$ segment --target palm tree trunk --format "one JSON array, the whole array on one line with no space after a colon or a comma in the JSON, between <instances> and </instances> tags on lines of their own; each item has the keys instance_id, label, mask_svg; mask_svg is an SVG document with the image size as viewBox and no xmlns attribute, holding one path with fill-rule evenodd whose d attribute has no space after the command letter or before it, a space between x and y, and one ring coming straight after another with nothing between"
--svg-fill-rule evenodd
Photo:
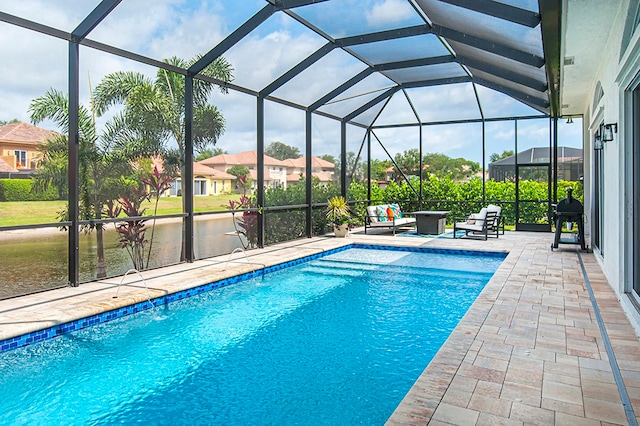
<instances>
[{"instance_id":1,"label":"palm tree trunk","mask_svg":"<svg viewBox=\"0 0 640 426\"><path fill-rule=\"evenodd\" d=\"M102 226L101 224L96 227L97 249L97 278L105 278L107 274L106 273L106 267L104 249L104 238Z\"/></svg>"}]
</instances>

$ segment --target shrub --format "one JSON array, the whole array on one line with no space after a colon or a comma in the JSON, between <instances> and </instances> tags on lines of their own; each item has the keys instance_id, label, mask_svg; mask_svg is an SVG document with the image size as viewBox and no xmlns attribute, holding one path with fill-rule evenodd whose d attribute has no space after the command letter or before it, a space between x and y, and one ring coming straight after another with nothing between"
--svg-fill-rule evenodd
<instances>
[{"instance_id":1,"label":"shrub","mask_svg":"<svg viewBox=\"0 0 640 426\"><path fill-rule=\"evenodd\" d=\"M47 201L58 200L59 198L55 188L51 188L43 193L35 193L32 189L33 181L29 179L0 179L0 201Z\"/></svg>"}]
</instances>

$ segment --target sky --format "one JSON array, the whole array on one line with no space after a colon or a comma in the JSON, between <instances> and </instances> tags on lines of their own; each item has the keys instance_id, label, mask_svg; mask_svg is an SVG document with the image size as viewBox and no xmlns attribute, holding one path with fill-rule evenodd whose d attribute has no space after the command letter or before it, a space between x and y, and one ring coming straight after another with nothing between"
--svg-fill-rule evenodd
<instances>
[{"instance_id":1,"label":"sky","mask_svg":"<svg viewBox=\"0 0 640 426\"><path fill-rule=\"evenodd\" d=\"M123 0L107 18L91 32L88 38L159 60L173 56L187 59L207 52L266 4L266 0ZM68 82L68 43L0 21L0 120L30 121L28 109L31 101L51 88L66 91ZM327 42L284 13L277 13L224 54L234 69L234 83L255 90L260 90ZM323 28L333 37L356 35L360 31L379 30L419 24L405 0L333 0L295 10L304 18ZM422 121L459 120L481 118L471 84L458 84L396 93L380 114L382 104L357 118L365 122L379 115L376 124L398 124L415 121L411 105L417 110ZM275 96L308 105L363 69L363 64L336 48L313 67L274 92ZM225 117L227 129L216 145L230 153L256 149L256 100L251 96L231 90L227 94L213 93L211 99ZM99 2L95 0L0 0L0 11L66 31L72 31ZM423 150L482 162L481 127L478 123L427 127L423 130ZM90 89L109 73L122 70L141 72L153 78L157 69L85 47L80 48L81 104L89 105ZM267 101L265 111L265 144L276 141L297 147L303 154L305 143L305 112ZM377 130L372 143L372 157L382 159L419 146L418 127ZM338 97L337 101L320 109L340 115L348 113L392 84L385 76L373 75ZM477 85L485 117L496 117L538 114L535 110L495 91ZM313 115L313 155L339 155L340 122ZM513 148L515 131L514 123L487 123L486 132L487 155ZM548 120L535 120L518 123L518 150L548 144ZM581 124L565 125L563 121L560 127L561 145L581 147ZM362 128L347 126L347 150L358 152L364 136ZM403 44L388 44L388 51L403 55ZM370 45L358 47L365 53L376 53ZM57 130L51 123L42 122L41 127ZM114 110L97 121L103 124Z\"/></svg>"}]
</instances>

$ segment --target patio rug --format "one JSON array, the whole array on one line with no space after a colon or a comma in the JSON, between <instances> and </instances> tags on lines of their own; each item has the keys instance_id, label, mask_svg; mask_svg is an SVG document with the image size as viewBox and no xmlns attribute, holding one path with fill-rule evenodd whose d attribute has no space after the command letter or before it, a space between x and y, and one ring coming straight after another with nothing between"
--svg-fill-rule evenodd
<instances>
[{"instance_id":1,"label":"patio rug","mask_svg":"<svg viewBox=\"0 0 640 426\"><path fill-rule=\"evenodd\" d=\"M418 234L416 230L409 231L397 234L397 236L404 237L408 237L431 238L444 238L453 239L453 230L447 230L442 234L438 235ZM457 236L458 238L465 235L465 231L457 231Z\"/></svg>"}]
</instances>

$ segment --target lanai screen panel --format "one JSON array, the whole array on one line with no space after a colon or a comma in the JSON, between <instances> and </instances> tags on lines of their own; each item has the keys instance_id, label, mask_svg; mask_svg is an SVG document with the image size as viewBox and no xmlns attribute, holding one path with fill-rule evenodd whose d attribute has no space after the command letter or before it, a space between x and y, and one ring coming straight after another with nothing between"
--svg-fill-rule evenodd
<instances>
[{"instance_id":1,"label":"lanai screen panel","mask_svg":"<svg viewBox=\"0 0 640 426\"><path fill-rule=\"evenodd\" d=\"M365 65L363 63L347 53L339 49L334 49L309 67L298 74L277 90L273 92L274 96L280 98L289 100L301 105L307 106L311 104L333 90L336 86L349 79L365 69Z\"/></svg>"},{"instance_id":2,"label":"lanai screen panel","mask_svg":"<svg viewBox=\"0 0 640 426\"><path fill-rule=\"evenodd\" d=\"M295 14L317 27L334 39L396 29L411 26L424 24L424 22L407 1L393 1L381 2L377 0L341 0L322 2L294 9Z\"/></svg>"},{"instance_id":3,"label":"lanai screen panel","mask_svg":"<svg viewBox=\"0 0 640 426\"><path fill-rule=\"evenodd\" d=\"M0 0L0 11L25 19L54 28L68 32L73 31L100 2L99 0L81 0L48 2L46 8L42 7L40 2L7 0Z\"/></svg>"},{"instance_id":4,"label":"lanai screen panel","mask_svg":"<svg viewBox=\"0 0 640 426\"><path fill-rule=\"evenodd\" d=\"M225 0L214 2L164 2L156 1L151 4L139 1L121 1L89 35L90 39L118 48L160 60L174 56L184 59L189 59L199 54L203 55L227 36L259 9L262 5L253 3L242 8L234 7L234 1Z\"/></svg>"},{"instance_id":5,"label":"lanai screen panel","mask_svg":"<svg viewBox=\"0 0 640 426\"><path fill-rule=\"evenodd\" d=\"M537 5L529 1L514 1L509 4L494 2L484 2L437 0L418 0L417 4L432 23L433 31L440 35L453 49L459 62L467 65L475 82L504 92L547 113L549 106L544 65L544 56L540 26L540 16ZM494 60L496 55L501 57L499 61Z\"/></svg>"},{"instance_id":6,"label":"lanai screen panel","mask_svg":"<svg viewBox=\"0 0 640 426\"><path fill-rule=\"evenodd\" d=\"M450 55L440 40L432 34L426 34L361 44L348 47L347 50L351 51L360 57L375 65L424 58L429 58L446 55Z\"/></svg>"},{"instance_id":7,"label":"lanai screen panel","mask_svg":"<svg viewBox=\"0 0 640 426\"><path fill-rule=\"evenodd\" d=\"M223 55L234 67L234 84L256 91L260 91L291 69L322 46L326 44L326 40L309 30L303 25L283 13L275 13L263 23L245 37L240 40Z\"/></svg>"},{"instance_id":8,"label":"lanai screen panel","mask_svg":"<svg viewBox=\"0 0 640 426\"><path fill-rule=\"evenodd\" d=\"M340 117L344 117L381 95L386 91L396 86L395 82L378 73L373 73L366 78L355 84L323 105L319 110ZM338 88L339 82L334 82Z\"/></svg>"},{"instance_id":9,"label":"lanai screen panel","mask_svg":"<svg viewBox=\"0 0 640 426\"><path fill-rule=\"evenodd\" d=\"M531 116L542 115L541 112L501 92L479 85L478 84L477 90L482 103L483 112L486 119L496 118L501 118L521 116Z\"/></svg>"},{"instance_id":10,"label":"lanai screen panel","mask_svg":"<svg viewBox=\"0 0 640 426\"><path fill-rule=\"evenodd\" d=\"M472 84L468 83L461 83L459 84L454 84L408 89L406 90L423 123L447 121L482 119Z\"/></svg>"},{"instance_id":11,"label":"lanai screen panel","mask_svg":"<svg viewBox=\"0 0 640 426\"><path fill-rule=\"evenodd\" d=\"M378 117L375 122L375 126L384 125L415 124L419 124L419 119L414 112L408 99L403 91L399 91L394 94Z\"/></svg>"}]
</instances>

